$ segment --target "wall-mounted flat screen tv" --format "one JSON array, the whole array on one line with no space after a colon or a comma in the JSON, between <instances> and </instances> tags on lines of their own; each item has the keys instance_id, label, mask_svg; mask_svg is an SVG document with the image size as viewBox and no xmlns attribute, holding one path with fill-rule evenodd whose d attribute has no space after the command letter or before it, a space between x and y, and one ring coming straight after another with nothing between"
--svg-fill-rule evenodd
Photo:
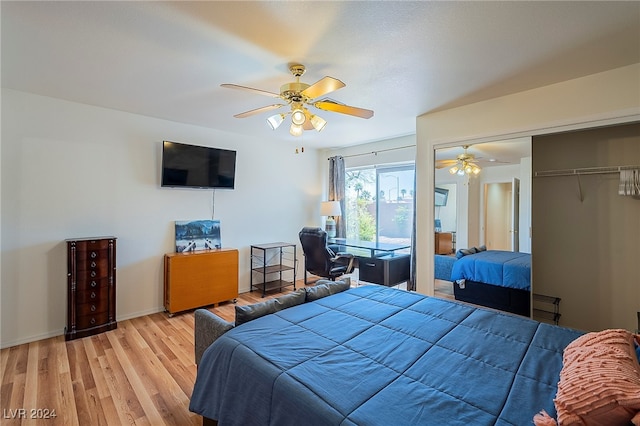
<instances>
[{"instance_id":1,"label":"wall-mounted flat screen tv","mask_svg":"<svg viewBox=\"0 0 640 426\"><path fill-rule=\"evenodd\" d=\"M439 188L435 187L435 206L446 206L448 197L449 189Z\"/></svg>"},{"instance_id":2,"label":"wall-mounted flat screen tv","mask_svg":"<svg viewBox=\"0 0 640 426\"><path fill-rule=\"evenodd\" d=\"M234 189L235 179L236 151L164 141L162 156L162 177L161 187L213 188Z\"/></svg>"}]
</instances>

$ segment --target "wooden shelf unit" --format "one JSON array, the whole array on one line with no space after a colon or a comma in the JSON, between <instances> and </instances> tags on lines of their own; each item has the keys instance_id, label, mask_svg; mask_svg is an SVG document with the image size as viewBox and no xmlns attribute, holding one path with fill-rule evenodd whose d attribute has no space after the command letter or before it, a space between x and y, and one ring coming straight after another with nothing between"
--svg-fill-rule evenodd
<instances>
[{"instance_id":1,"label":"wooden shelf unit","mask_svg":"<svg viewBox=\"0 0 640 426\"><path fill-rule=\"evenodd\" d=\"M229 248L180 253L174 253L166 254L164 258L164 308L171 315L180 312L216 304L224 301L235 300L238 296L238 250Z\"/></svg>"}]
</instances>

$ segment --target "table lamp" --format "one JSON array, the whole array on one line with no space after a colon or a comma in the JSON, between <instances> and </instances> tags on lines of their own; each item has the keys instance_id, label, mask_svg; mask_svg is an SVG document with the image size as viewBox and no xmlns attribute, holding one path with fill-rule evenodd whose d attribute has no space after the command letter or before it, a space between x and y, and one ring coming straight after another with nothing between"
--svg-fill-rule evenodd
<instances>
[{"instance_id":1,"label":"table lamp","mask_svg":"<svg viewBox=\"0 0 640 426\"><path fill-rule=\"evenodd\" d=\"M339 201L327 201L321 203L321 215L327 217L325 225L325 229L329 238L334 238L336 235L336 223L334 217L341 216L341 209Z\"/></svg>"}]
</instances>

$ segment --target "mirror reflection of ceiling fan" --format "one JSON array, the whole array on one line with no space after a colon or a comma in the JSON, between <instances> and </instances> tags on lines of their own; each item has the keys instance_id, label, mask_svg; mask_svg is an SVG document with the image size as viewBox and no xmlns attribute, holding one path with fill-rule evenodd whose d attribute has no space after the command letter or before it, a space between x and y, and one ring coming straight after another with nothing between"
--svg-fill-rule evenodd
<instances>
[{"instance_id":1,"label":"mirror reflection of ceiling fan","mask_svg":"<svg viewBox=\"0 0 640 426\"><path fill-rule=\"evenodd\" d=\"M221 84L222 87L242 90L279 99L285 102L270 105L233 115L237 118L243 118L289 106L291 110L270 116L267 121L273 130L277 129L289 114L291 119L290 133L294 136L301 136L304 130L316 129L319 133L328 123L307 108L312 107L322 110L344 114L367 119L372 117L374 113L370 110L346 105L330 99L318 99L327 94L346 86L343 82L335 78L326 76L312 85L300 82L300 78L306 71L305 66L300 64L290 64L289 69L295 78L295 82L287 83L281 86L280 93L276 93L234 84Z\"/></svg>"},{"instance_id":2,"label":"mirror reflection of ceiling fan","mask_svg":"<svg viewBox=\"0 0 640 426\"><path fill-rule=\"evenodd\" d=\"M464 152L456 157L455 159L441 160L436 160L436 168L439 169L449 167L449 172L452 174L456 174L461 176L468 175L478 175L482 169L477 163L477 161L480 157L476 158L474 155L467 152L469 145L464 145Z\"/></svg>"}]
</instances>

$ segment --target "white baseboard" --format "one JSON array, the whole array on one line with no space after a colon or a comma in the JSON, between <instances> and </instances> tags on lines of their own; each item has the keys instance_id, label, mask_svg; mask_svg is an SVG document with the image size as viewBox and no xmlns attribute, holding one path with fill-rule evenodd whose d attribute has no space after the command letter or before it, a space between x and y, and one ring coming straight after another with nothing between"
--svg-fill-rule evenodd
<instances>
[{"instance_id":1,"label":"white baseboard","mask_svg":"<svg viewBox=\"0 0 640 426\"><path fill-rule=\"evenodd\" d=\"M55 330L10 341L4 342L0 342L0 349L4 349L23 344L26 344L59 336L64 335L64 328ZM164 307L158 307L136 312L128 315L115 318L119 322L164 311Z\"/></svg>"}]
</instances>

